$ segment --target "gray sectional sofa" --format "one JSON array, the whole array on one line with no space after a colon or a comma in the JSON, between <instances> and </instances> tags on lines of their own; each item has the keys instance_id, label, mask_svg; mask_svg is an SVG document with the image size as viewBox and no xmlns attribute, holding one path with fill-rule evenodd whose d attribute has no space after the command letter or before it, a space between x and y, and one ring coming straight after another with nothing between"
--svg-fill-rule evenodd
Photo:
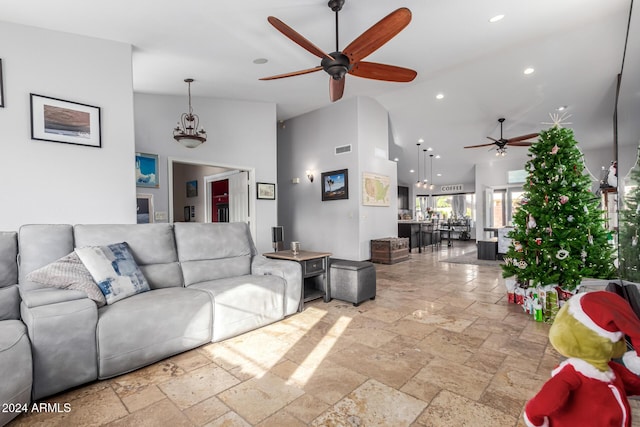
<instances>
[{"instance_id":1,"label":"gray sectional sofa","mask_svg":"<svg viewBox=\"0 0 640 427\"><path fill-rule=\"evenodd\" d=\"M20 316L24 324L17 320L0 321L0 347L4 338L3 322L12 322L8 327L28 332L31 352L23 356L33 367L32 399L38 399L90 381L117 376L201 345L226 339L277 321L297 311L302 293L301 266L295 262L270 260L258 255L247 226L243 223L177 223L171 224L107 225L24 225L18 233L18 280L21 299ZM26 279L29 273L64 257L79 247L107 245L126 241L131 253L152 289L100 307L82 291L47 287ZM15 278L0 268L0 286L15 282ZM0 377L4 375L4 360L0 352ZM18 319L17 310L15 305L8 318ZM2 263L12 255L1 249ZM17 298L15 285L8 288L13 298ZM4 398L5 384L0 385L0 399ZM4 306L5 295L0 292L0 307ZM5 315L0 308L0 320Z\"/></svg>"},{"instance_id":2,"label":"gray sectional sofa","mask_svg":"<svg viewBox=\"0 0 640 427\"><path fill-rule=\"evenodd\" d=\"M20 300L17 283L18 271L16 262L17 250L17 232L0 232L0 393L0 426L4 425L20 413L30 401L32 384L32 367L31 350L26 327L20 320Z\"/></svg>"}]
</instances>

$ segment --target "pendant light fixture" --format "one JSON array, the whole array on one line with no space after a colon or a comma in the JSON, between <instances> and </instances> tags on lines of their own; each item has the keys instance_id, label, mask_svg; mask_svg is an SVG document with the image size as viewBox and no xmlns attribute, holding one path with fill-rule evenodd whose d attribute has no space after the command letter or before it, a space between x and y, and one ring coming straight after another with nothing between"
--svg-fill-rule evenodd
<instances>
[{"instance_id":1,"label":"pendant light fixture","mask_svg":"<svg viewBox=\"0 0 640 427\"><path fill-rule=\"evenodd\" d=\"M434 155L432 154L430 154L430 169L430 182L431 182L430 186L430 190L432 190L434 189L433 178L433 159Z\"/></svg>"},{"instance_id":2,"label":"pendant light fixture","mask_svg":"<svg viewBox=\"0 0 640 427\"><path fill-rule=\"evenodd\" d=\"M419 162L418 169L418 178L415 185L419 188L421 185L421 178L420 180L421 174L421 167L420 154L419 156L421 142L419 142L416 144L418 148L418 164Z\"/></svg>"},{"instance_id":3,"label":"pendant light fixture","mask_svg":"<svg viewBox=\"0 0 640 427\"><path fill-rule=\"evenodd\" d=\"M176 141L188 148L195 148L205 142L207 138L206 132L203 128L199 128L199 119L198 115L194 114L191 102L191 95L190 86L194 79L188 78L184 80L188 85L188 113L183 113L180 118L180 120L173 131L173 136Z\"/></svg>"},{"instance_id":4,"label":"pendant light fixture","mask_svg":"<svg viewBox=\"0 0 640 427\"><path fill-rule=\"evenodd\" d=\"M422 185L423 188L426 189L428 188L428 184L426 168L427 163L426 154L428 150L427 149L423 149L424 156L424 160L425 170L424 177Z\"/></svg>"}]
</instances>

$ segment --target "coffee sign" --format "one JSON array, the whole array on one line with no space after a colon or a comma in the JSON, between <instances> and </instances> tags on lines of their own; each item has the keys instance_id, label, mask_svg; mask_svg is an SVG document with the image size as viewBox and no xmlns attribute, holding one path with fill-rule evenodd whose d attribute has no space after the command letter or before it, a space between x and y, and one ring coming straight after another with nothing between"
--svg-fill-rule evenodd
<instances>
[{"instance_id":1,"label":"coffee sign","mask_svg":"<svg viewBox=\"0 0 640 427\"><path fill-rule=\"evenodd\" d=\"M463 191L463 184L455 184L453 185L442 185L440 191L443 192L458 192Z\"/></svg>"}]
</instances>

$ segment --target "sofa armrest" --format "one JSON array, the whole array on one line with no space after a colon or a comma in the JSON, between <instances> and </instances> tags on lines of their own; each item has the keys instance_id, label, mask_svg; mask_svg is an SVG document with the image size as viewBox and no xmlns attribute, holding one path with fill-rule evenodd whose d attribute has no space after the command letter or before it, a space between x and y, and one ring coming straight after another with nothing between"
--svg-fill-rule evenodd
<instances>
[{"instance_id":1,"label":"sofa armrest","mask_svg":"<svg viewBox=\"0 0 640 427\"><path fill-rule=\"evenodd\" d=\"M20 308L22 319L27 328L33 354L33 381L32 398L36 400L97 379L97 345L96 336L98 309L95 302L85 296L78 299L70 299L54 302L61 292L69 293L69 297L83 293L78 291L56 290L49 295L40 295L50 293L39 290L24 292ZM32 302L33 306L28 306L27 301Z\"/></svg>"},{"instance_id":2,"label":"sofa armrest","mask_svg":"<svg viewBox=\"0 0 640 427\"><path fill-rule=\"evenodd\" d=\"M20 295L23 303L29 308L32 308L40 306L54 304L63 302L84 299L88 299L87 294L81 291L64 289L46 288L41 289L25 291L21 289Z\"/></svg>"},{"instance_id":3,"label":"sofa armrest","mask_svg":"<svg viewBox=\"0 0 640 427\"><path fill-rule=\"evenodd\" d=\"M294 261L279 260L269 259L263 256L253 256L251 267L252 274L261 275L273 275L281 277L285 280L285 315L291 315L298 311L302 294L302 268L300 264Z\"/></svg>"}]
</instances>

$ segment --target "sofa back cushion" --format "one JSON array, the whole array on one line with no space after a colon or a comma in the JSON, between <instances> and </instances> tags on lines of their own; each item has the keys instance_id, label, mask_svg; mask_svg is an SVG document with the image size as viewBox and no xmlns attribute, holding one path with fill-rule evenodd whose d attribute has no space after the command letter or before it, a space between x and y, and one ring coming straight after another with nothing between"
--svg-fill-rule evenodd
<instances>
[{"instance_id":1,"label":"sofa back cushion","mask_svg":"<svg viewBox=\"0 0 640 427\"><path fill-rule=\"evenodd\" d=\"M19 231L19 279L20 287L25 290L39 289L45 287L45 285L27 280L26 276L31 272L57 260L73 252L74 247L72 226L63 224L35 224L22 226Z\"/></svg>"},{"instance_id":2,"label":"sofa back cushion","mask_svg":"<svg viewBox=\"0 0 640 427\"><path fill-rule=\"evenodd\" d=\"M0 287L4 287L14 285L18 283L17 256L18 249L17 238L17 232L0 232Z\"/></svg>"},{"instance_id":3,"label":"sofa back cushion","mask_svg":"<svg viewBox=\"0 0 640 427\"><path fill-rule=\"evenodd\" d=\"M19 303L20 301L16 284L18 283L17 256L18 249L16 232L0 232L0 320L19 319Z\"/></svg>"},{"instance_id":4,"label":"sofa back cushion","mask_svg":"<svg viewBox=\"0 0 640 427\"><path fill-rule=\"evenodd\" d=\"M236 223L175 223L174 227L179 259L181 263L186 286L205 281L251 274L250 267L252 256L256 253L247 223Z\"/></svg>"},{"instance_id":5,"label":"sofa back cushion","mask_svg":"<svg viewBox=\"0 0 640 427\"><path fill-rule=\"evenodd\" d=\"M126 242L132 255L147 281L151 289L183 286L181 269L178 261L172 225L164 223L155 223L153 224L121 224L111 225L87 224L74 226L75 246L79 248L90 246L104 246L116 243Z\"/></svg>"}]
</instances>

